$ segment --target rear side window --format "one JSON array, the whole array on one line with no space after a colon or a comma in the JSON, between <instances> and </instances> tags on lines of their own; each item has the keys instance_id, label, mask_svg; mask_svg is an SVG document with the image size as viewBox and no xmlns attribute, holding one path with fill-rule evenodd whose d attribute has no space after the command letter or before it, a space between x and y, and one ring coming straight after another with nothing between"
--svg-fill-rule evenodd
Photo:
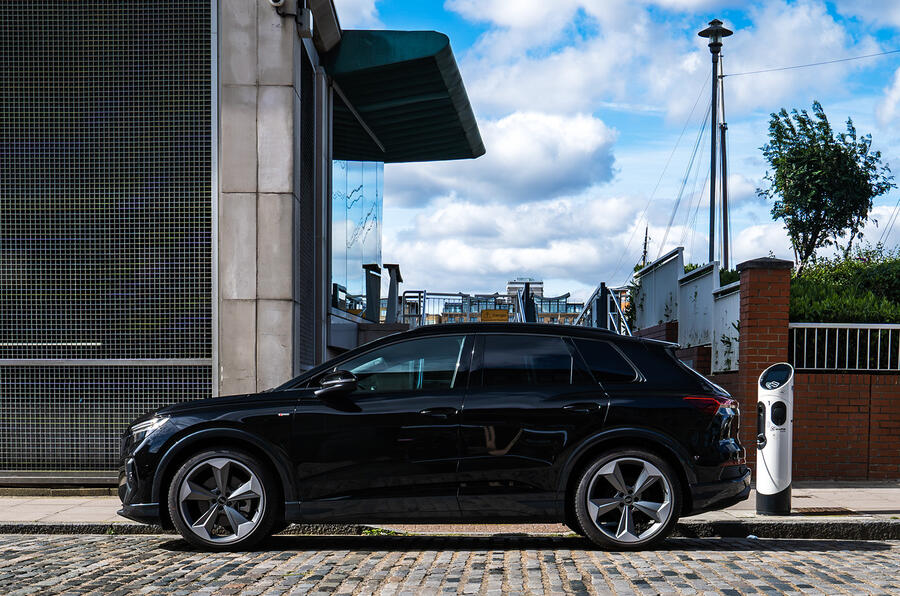
<instances>
[{"instance_id":1,"label":"rear side window","mask_svg":"<svg viewBox=\"0 0 900 596\"><path fill-rule=\"evenodd\" d=\"M639 342L623 341L618 346L622 351L639 369L645 378L647 385L664 389L694 391L703 390L707 388L701 377L690 372L667 348L657 345L646 344Z\"/></svg>"},{"instance_id":2,"label":"rear side window","mask_svg":"<svg viewBox=\"0 0 900 596\"><path fill-rule=\"evenodd\" d=\"M588 366L595 379L600 382L624 383L634 381L638 378L636 371L616 349L613 345L606 341L577 338L572 339Z\"/></svg>"},{"instance_id":3,"label":"rear side window","mask_svg":"<svg viewBox=\"0 0 900 596\"><path fill-rule=\"evenodd\" d=\"M491 334L483 336L483 350L482 383L485 387L516 385L564 385L590 383L589 377L573 357L567 345L560 337L552 336Z\"/></svg>"}]
</instances>

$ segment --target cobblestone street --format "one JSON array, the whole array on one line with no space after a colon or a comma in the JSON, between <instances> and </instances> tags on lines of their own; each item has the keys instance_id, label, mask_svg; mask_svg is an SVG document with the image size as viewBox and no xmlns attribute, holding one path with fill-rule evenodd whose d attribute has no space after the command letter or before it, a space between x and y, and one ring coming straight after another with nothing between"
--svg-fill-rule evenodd
<instances>
[{"instance_id":1,"label":"cobblestone street","mask_svg":"<svg viewBox=\"0 0 900 596\"><path fill-rule=\"evenodd\" d=\"M57 593L168 593L249 594L314 593L355 594L503 594L705 593L724 594L754 593L895 594L900 592L900 542L812 540L670 539L659 551L635 553L593 551L585 540L571 537L487 537L483 538L392 536L326 537L279 536L251 553L202 553L189 550L185 542L168 536L0 535L0 593L20 594Z\"/></svg>"}]
</instances>

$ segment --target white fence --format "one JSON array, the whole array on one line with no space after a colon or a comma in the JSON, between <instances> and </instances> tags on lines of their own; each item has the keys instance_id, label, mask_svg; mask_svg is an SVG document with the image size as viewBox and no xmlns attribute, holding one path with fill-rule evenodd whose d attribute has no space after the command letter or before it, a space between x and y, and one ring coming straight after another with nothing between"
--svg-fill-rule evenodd
<instances>
[{"instance_id":1,"label":"white fence","mask_svg":"<svg viewBox=\"0 0 900 596\"><path fill-rule=\"evenodd\" d=\"M739 280L713 291L713 337L715 341L711 341L712 355L712 371L717 372L738 370L739 340L740 302Z\"/></svg>"},{"instance_id":2,"label":"white fence","mask_svg":"<svg viewBox=\"0 0 900 596\"><path fill-rule=\"evenodd\" d=\"M678 321L678 343L683 347L710 345L712 353L712 370L700 372L720 372L737 370L740 308L739 281L720 288L719 262L713 262L688 272L684 272L683 248L678 247L634 274L638 288L634 295L635 329L643 329L671 321Z\"/></svg>"},{"instance_id":3,"label":"white fence","mask_svg":"<svg viewBox=\"0 0 900 596\"><path fill-rule=\"evenodd\" d=\"M792 364L799 370L843 370L866 371L900 371L900 324L826 323L789 323L788 349Z\"/></svg>"}]
</instances>

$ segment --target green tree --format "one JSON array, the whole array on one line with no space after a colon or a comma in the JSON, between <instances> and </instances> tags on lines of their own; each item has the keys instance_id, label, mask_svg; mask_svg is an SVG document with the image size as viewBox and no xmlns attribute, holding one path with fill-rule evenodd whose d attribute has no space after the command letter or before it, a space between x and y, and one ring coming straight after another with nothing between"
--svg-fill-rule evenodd
<instances>
[{"instance_id":1,"label":"green tree","mask_svg":"<svg viewBox=\"0 0 900 596\"><path fill-rule=\"evenodd\" d=\"M771 211L773 218L783 220L799 263L798 272L814 257L818 248L837 244L840 238L846 238L847 245L842 247L845 255L849 255L854 240L863 237L860 231L869 214L875 198L895 186L889 168L881 163L881 153L871 149L871 135L858 136L852 120L848 119L846 133L834 133L820 103L815 100L811 116L806 110L787 112L783 107L778 114L772 112L769 127L769 143L761 148L772 170L766 173L767 189L757 189L758 196L775 201Z\"/></svg>"}]
</instances>

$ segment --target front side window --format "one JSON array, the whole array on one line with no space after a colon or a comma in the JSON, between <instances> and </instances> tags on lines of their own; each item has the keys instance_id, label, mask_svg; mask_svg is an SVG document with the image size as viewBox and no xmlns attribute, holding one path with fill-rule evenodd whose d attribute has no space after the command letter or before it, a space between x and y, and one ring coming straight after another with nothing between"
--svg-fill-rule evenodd
<instances>
[{"instance_id":1,"label":"front side window","mask_svg":"<svg viewBox=\"0 0 900 596\"><path fill-rule=\"evenodd\" d=\"M402 342L377 349L343 363L338 368L349 371L358 378L358 392L363 394L423 390L446 390L453 389L456 383L460 359L465 337L461 335L423 338Z\"/></svg>"},{"instance_id":2,"label":"front side window","mask_svg":"<svg viewBox=\"0 0 900 596\"><path fill-rule=\"evenodd\" d=\"M578 365L565 342L560 337L552 336L522 335L492 335L484 335L483 348L482 383L486 387L513 385L559 385L582 384L590 381L587 373Z\"/></svg>"}]
</instances>

